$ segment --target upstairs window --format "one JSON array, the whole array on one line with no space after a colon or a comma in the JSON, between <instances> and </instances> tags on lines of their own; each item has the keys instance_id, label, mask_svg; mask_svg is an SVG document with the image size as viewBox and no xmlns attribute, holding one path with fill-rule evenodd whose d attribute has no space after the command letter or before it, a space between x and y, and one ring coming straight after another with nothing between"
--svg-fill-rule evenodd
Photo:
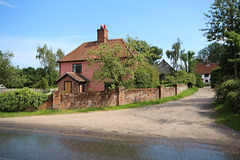
<instances>
[{"instance_id":1,"label":"upstairs window","mask_svg":"<svg viewBox=\"0 0 240 160\"><path fill-rule=\"evenodd\" d=\"M73 72L80 73L82 73L82 64L81 63L79 64L73 64Z\"/></svg>"},{"instance_id":2,"label":"upstairs window","mask_svg":"<svg viewBox=\"0 0 240 160\"><path fill-rule=\"evenodd\" d=\"M209 74L205 74L205 77L209 77Z\"/></svg>"}]
</instances>

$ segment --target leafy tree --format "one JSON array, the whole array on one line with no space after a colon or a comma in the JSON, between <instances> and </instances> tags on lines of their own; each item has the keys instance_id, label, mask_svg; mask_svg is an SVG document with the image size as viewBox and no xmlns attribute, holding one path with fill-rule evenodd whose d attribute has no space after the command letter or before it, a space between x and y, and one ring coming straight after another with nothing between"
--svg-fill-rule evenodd
<instances>
[{"instance_id":1,"label":"leafy tree","mask_svg":"<svg viewBox=\"0 0 240 160\"><path fill-rule=\"evenodd\" d=\"M38 46L37 51L38 55L37 53L36 58L40 60L41 65L46 68L47 72L48 75L46 77L50 85L53 85L58 76L57 67L58 67L57 60L58 60L65 56L64 55L63 51L60 49L58 49L56 53L53 53L52 48L48 48L46 44L42 47Z\"/></svg>"},{"instance_id":2,"label":"leafy tree","mask_svg":"<svg viewBox=\"0 0 240 160\"><path fill-rule=\"evenodd\" d=\"M141 40L137 40L139 39L137 38L134 39L128 36L127 38L127 42L129 43L133 43L136 44L134 47L136 51L141 54L142 52L148 60L148 63L152 65L154 65L157 61L158 60L162 58L163 52L162 54L163 50L162 49L157 47L158 46L152 46L145 41Z\"/></svg>"},{"instance_id":3,"label":"leafy tree","mask_svg":"<svg viewBox=\"0 0 240 160\"><path fill-rule=\"evenodd\" d=\"M122 85L131 78L134 74L134 72L137 67L145 62L145 53L137 54L135 50L135 48L139 45L139 41L131 41L125 45L126 49L124 51L123 48L118 44L112 44L112 45L105 43L99 46L98 50L93 50L89 51L89 54L98 56L98 59L89 59L88 61L90 66L98 66L98 68L96 68L94 72L93 79L98 82L106 81L107 80L113 83L117 90L118 86ZM121 55L127 58L120 58L119 56ZM141 49L145 50L145 47Z\"/></svg>"},{"instance_id":4,"label":"leafy tree","mask_svg":"<svg viewBox=\"0 0 240 160\"><path fill-rule=\"evenodd\" d=\"M200 63L206 62L205 61L207 58L209 62L219 62L220 60L220 56L226 52L225 49L224 45L216 42L209 44L208 46L198 52L198 56L197 58Z\"/></svg>"},{"instance_id":5,"label":"leafy tree","mask_svg":"<svg viewBox=\"0 0 240 160\"><path fill-rule=\"evenodd\" d=\"M188 60L188 55L186 53L182 53L180 56L181 62L182 60L184 64L184 68L181 63L181 67L179 68L184 69L187 71L188 64L187 66Z\"/></svg>"},{"instance_id":6,"label":"leafy tree","mask_svg":"<svg viewBox=\"0 0 240 160\"><path fill-rule=\"evenodd\" d=\"M240 4L238 0L215 0L211 7L211 10L209 10L209 14L205 14L206 18L209 20L206 24L207 28L201 30L206 32L203 34L206 36L209 41L224 41L229 38L230 35L225 32L228 31L233 31L237 33L240 33ZM223 54L224 59L220 59L220 65L223 73L227 74L231 73L232 66L231 62L228 62L227 59L235 59L237 52L238 54L237 49L232 42L227 41L226 44L226 50L227 52ZM236 69L235 70L234 74L236 78L237 76ZM234 68L237 68L237 66L235 62Z\"/></svg>"},{"instance_id":7,"label":"leafy tree","mask_svg":"<svg viewBox=\"0 0 240 160\"><path fill-rule=\"evenodd\" d=\"M236 33L234 31L226 33L229 35L229 39L226 41L233 44L236 50L236 55L235 53L233 59L228 59L228 61L234 63L234 74L236 79L238 75L238 65L240 61L240 34Z\"/></svg>"},{"instance_id":8,"label":"leafy tree","mask_svg":"<svg viewBox=\"0 0 240 160\"><path fill-rule=\"evenodd\" d=\"M178 61L179 61L180 53L185 52L180 50L181 49L181 45L182 43L180 39L178 38L176 43L173 44L172 47L173 50L171 51L167 50L166 53L167 56L170 60L173 66L174 71L175 70L178 70L179 66Z\"/></svg>"},{"instance_id":9,"label":"leafy tree","mask_svg":"<svg viewBox=\"0 0 240 160\"><path fill-rule=\"evenodd\" d=\"M187 72L189 73L193 73L195 68L196 63L196 59L195 61L194 56L195 52L191 51L188 51L187 54L188 67Z\"/></svg>"},{"instance_id":10,"label":"leafy tree","mask_svg":"<svg viewBox=\"0 0 240 160\"><path fill-rule=\"evenodd\" d=\"M5 52L5 53L1 51L0 52L0 74L1 72L0 80L0 84L5 84L3 85L7 86L9 79L11 75L11 73L10 75L12 67L11 63L11 59L14 55L13 53L9 52Z\"/></svg>"}]
</instances>

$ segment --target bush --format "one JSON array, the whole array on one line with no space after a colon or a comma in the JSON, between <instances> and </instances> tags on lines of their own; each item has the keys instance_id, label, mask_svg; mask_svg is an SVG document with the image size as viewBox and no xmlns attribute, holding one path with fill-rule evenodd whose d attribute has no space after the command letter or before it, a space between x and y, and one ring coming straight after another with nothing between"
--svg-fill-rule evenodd
<instances>
[{"instance_id":1,"label":"bush","mask_svg":"<svg viewBox=\"0 0 240 160\"><path fill-rule=\"evenodd\" d=\"M135 72L134 77L134 83L137 89L138 88L153 88L157 87L160 83L159 82L159 75L157 70L156 67L154 67L148 64L143 65L139 66Z\"/></svg>"},{"instance_id":2,"label":"bush","mask_svg":"<svg viewBox=\"0 0 240 160\"><path fill-rule=\"evenodd\" d=\"M187 83L189 87L191 87L195 85L196 83L196 76L194 74L190 73L188 73L184 70L180 70L178 71L173 75L175 76L169 75L168 74L163 82L165 84L173 84L173 85L185 83L186 85Z\"/></svg>"},{"instance_id":3,"label":"bush","mask_svg":"<svg viewBox=\"0 0 240 160\"><path fill-rule=\"evenodd\" d=\"M18 111L22 111L33 107L34 108L38 108L38 106L48 99L48 96L46 94L42 94L31 90L28 88L23 88L22 90L18 90L2 93L0 93L0 111L5 111L9 112Z\"/></svg>"},{"instance_id":4,"label":"bush","mask_svg":"<svg viewBox=\"0 0 240 160\"><path fill-rule=\"evenodd\" d=\"M231 108L232 109L237 112L240 112L240 80L238 79L231 79L226 81L217 87L216 91L216 95L218 99L221 99L225 102L223 103L227 103Z\"/></svg>"},{"instance_id":5,"label":"bush","mask_svg":"<svg viewBox=\"0 0 240 160\"><path fill-rule=\"evenodd\" d=\"M196 87L201 88L202 88L206 85L205 84L202 79L200 74L195 74L196 76Z\"/></svg>"},{"instance_id":6,"label":"bush","mask_svg":"<svg viewBox=\"0 0 240 160\"><path fill-rule=\"evenodd\" d=\"M215 86L219 83L221 76L221 67L216 67L218 68L213 69L211 73L211 88L217 87Z\"/></svg>"}]
</instances>

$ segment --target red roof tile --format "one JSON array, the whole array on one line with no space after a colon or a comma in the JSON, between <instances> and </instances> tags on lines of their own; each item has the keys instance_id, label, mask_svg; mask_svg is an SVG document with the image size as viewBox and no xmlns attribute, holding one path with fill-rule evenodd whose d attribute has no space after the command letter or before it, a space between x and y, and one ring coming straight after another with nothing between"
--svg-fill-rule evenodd
<instances>
[{"instance_id":1,"label":"red roof tile","mask_svg":"<svg viewBox=\"0 0 240 160\"><path fill-rule=\"evenodd\" d=\"M97 59L97 57L93 55L89 55L89 53L87 53L91 50L95 50L98 49L99 45L103 44L103 42L101 43L97 42L99 41L94 41L92 42L86 42L81 45L77 48L58 61L59 62L79 61L86 60L90 58L93 59ZM110 44L110 45L115 43L120 44L123 49L123 53L126 48L125 47L126 41L122 39L110 39L112 40L108 40L104 43ZM121 57L126 57L125 54L121 54L120 58Z\"/></svg>"},{"instance_id":2,"label":"red roof tile","mask_svg":"<svg viewBox=\"0 0 240 160\"><path fill-rule=\"evenodd\" d=\"M212 70L219 66L219 64L217 63L197 63L196 65L195 72L201 74L210 74Z\"/></svg>"}]
</instances>

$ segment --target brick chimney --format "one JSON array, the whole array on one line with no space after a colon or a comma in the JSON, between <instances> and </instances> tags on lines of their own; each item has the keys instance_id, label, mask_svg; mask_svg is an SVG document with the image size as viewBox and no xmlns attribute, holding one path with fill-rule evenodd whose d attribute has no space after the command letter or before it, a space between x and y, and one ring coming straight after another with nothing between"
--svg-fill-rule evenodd
<instances>
[{"instance_id":1,"label":"brick chimney","mask_svg":"<svg viewBox=\"0 0 240 160\"><path fill-rule=\"evenodd\" d=\"M101 23L100 29L97 30L97 41L100 42L106 42L108 39L108 29L107 31L106 26L105 24L103 28L103 26Z\"/></svg>"}]
</instances>

